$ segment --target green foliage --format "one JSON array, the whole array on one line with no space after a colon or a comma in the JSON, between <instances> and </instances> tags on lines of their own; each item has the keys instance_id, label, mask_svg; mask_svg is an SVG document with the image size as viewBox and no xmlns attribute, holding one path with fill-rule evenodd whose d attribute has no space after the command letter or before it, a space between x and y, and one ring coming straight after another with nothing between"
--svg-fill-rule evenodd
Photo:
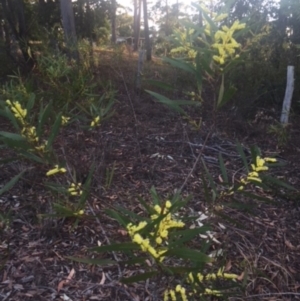
<instances>
[{"instance_id":1,"label":"green foliage","mask_svg":"<svg viewBox=\"0 0 300 301\"><path fill-rule=\"evenodd\" d=\"M152 199L152 205L140 198L140 205L144 208L144 215L137 214L122 207L118 207L117 210L105 210L108 215L119 222L121 226L126 228L132 242L114 243L97 247L90 249L93 253L114 252L122 252L126 256L125 260L117 263L123 265L139 265L139 269L144 271L133 276L121 279L122 282L128 284L152 279L159 282L163 278L167 278L171 288L174 285L174 292L172 289L164 291L164 300L170 300L168 297L178 293L183 296L187 295L205 300L205 296L210 295L223 295L229 292L222 285L216 283L221 279L225 282L231 281L232 285L231 289L238 288L237 280L238 276L234 274L229 274L224 272L224 268L220 268L217 273L209 273L211 269L208 264L214 262L214 268L218 263L217 258L208 256L209 242L204 240L194 250L189 247L194 239L200 235L205 235L210 228L206 226L190 227L195 224L198 217L193 216L189 216L184 208L186 208L189 199L182 199L178 193L169 200L163 202L153 187L151 191ZM83 259L73 257L70 259L91 264L107 265L109 263L87 258ZM179 290L178 283L181 283Z\"/></svg>"},{"instance_id":2,"label":"green foliage","mask_svg":"<svg viewBox=\"0 0 300 301\"><path fill-rule=\"evenodd\" d=\"M17 175L15 176L7 183L0 189L0 196L4 193L10 190L18 181L23 175L26 172L24 171L21 172ZM0 215L0 219L1 221L1 217Z\"/></svg>"},{"instance_id":3,"label":"green foliage","mask_svg":"<svg viewBox=\"0 0 300 301\"><path fill-rule=\"evenodd\" d=\"M172 36L174 47L170 52L175 58L166 58L163 60L176 68L180 69L192 75L195 81L197 89L192 94L192 104L200 104L196 100L203 102L202 96L202 92L205 85L210 85L212 95L210 101L213 101L215 110L220 108L232 99L236 91L235 87L225 78L230 71L235 69L235 66L239 60L242 45L237 42L235 37L239 32L245 28L246 24L238 21L233 22L230 26L220 26L220 22L227 18L227 14L218 14L214 13L209 16L205 7L193 4L204 17L205 21L203 25L196 25L190 22L184 22L185 27L174 31ZM181 108L179 109L175 102L157 93L146 91L152 94L157 100L184 115L195 128L199 129L201 122L198 124ZM182 105L190 105L191 101L183 101Z\"/></svg>"},{"instance_id":4,"label":"green foliage","mask_svg":"<svg viewBox=\"0 0 300 301\"><path fill-rule=\"evenodd\" d=\"M62 134L63 128L74 121L79 121L83 129L93 130L107 118L111 117L115 96L115 91L110 84L96 84L92 71L93 65L89 45L86 41L82 41L79 46L82 62L76 65L62 54L51 55L46 53L40 58L37 72L33 72L31 78L24 81L21 76L14 76L12 81L3 86L1 95L0 106L0 115L8 120L14 130L10 132L0 131L0 146L13 150L17 158L33 161L46 167L49 171L44 175L50 177L57 175L65 179L66 184L53 182L46 185L60 201L52 205L58 217L70 217L75 218L75 225L84 215L84 211L89 192L94 167L91 167L90 172L84 183L78 182L75 171L69 166L67 171L56 152L55 143L57 136ZM21 175L11 180L3 189L7 190L16 182ZM39 89L36 93L30 92L36 89L35 84Z\"/></svg>"},{"instance_id":5,"label":"green foliage","mask_svg":"<svg viewBox=\"0 0 300 301\"><path fill-rule=\"evenodd\" d=\"M230 182L226 168L221 153L219 156L219 165L222 177L219 184L216 183L212 175L203 161L206 177L202 177L204 185L204 191L205 199L214 211L223 218L230 221L230 219L222 214L223 208L227 206L237 208L241 210L251 210L253 206L239 200L240 199L244 200L246 198L252 201L255 201L269 203L273 201L269 197L261 196L259 192L255 188L259 188L265 191L276 191L281 189L295 191L295 188L282 181L270 176L267 172L270 168L278 166L277 160L274 158L263 158L259 149L255 147L251 148L251 154L252 160L249 168L248 160L241 145L237 143L237 150L242 160L246 174L234 182Z\"/></svg>"}]
</instances>

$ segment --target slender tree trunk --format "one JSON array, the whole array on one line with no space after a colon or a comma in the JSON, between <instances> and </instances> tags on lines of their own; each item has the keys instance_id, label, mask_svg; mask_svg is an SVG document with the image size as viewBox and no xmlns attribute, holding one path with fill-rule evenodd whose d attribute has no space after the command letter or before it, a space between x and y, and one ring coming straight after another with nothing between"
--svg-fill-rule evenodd
<instances>
[{"instance_id":1,"label":"slender tree trunk","mask_svg":"<svg viewBox=\"0 0 300 301\"><path fill-rule=\"evenodd\" d=\"M28 72L31 71L35 64L34 58L29 55L28 36L26 24L25 20L24 5L23 0L18 0L14 1L10 0L1 0L2 7L4 14L6 20L10 27L11 31L14 35L16 40L18 43L22 54L25 61L24 71ZM16 21L14 21L14 10L16 13ZM18 28L17 25L15 25L18 24Z\"/></svg>"},{"instance_id":2,"label":"slender tree trunk","mask_svg":"<svg viewBox=\"0 0 300 301\"><path fill-rule=\"evenodd\" d=\"M71 0L60 0L60 4L62 20L64 30L65 40L69 57L74 59L78 61L79 59L79 55L77 47L77 40L75 26L74 16L72 4Z\"/></svg>"},{"instance_id":3,"label":"slender tree trunk","mask_svg":"<svg viewBox=\"0 0 300 301\"><path fill-rule=\"evenodd\" d=\"M89 40L90 46L90 55L91 65L94 66L94 60L93 43L93 23L92 14L90 6L90 0L85 0L86 10L87 17L86 20L87 20L86 23L87 32Z\"/></svg>"},{"instance_id":4,"label":"slender tree trunk","mask_svg":"<svg viewBox=\"0 0 300 301\"><path fill-rule=\"evenodd\" d=\"M144 14L144 23L145 37L146 55L147 61L151 61L152 57L151 50L151 46L149 32L148 17L147 0L143 0Z\"/></svg>"},{"instance_id":5,"label":"slender tree trunk","mask_svg":"<svg viewBox=\"0 0 300 301\"><path fill-rule=\"evenodd\" d=\"M141 12L141 0L135 0L135 5L136 5L135 9L134 22L134 42L133 51L137 51L139 47L140 28Z\"/></svg>"},{"instance_id":6,"label":"slender tree trunk","mask_svg":"<svg viewBox=\"0 0 300 301\"><path fill-rule=\"evenodd\" d=\"M117 5L116 0L111 0L111 20L112 34L111 39L112 43L116 43L116 38L117 40L116 33L116 15Z\"/></svg>"}]
</instances>

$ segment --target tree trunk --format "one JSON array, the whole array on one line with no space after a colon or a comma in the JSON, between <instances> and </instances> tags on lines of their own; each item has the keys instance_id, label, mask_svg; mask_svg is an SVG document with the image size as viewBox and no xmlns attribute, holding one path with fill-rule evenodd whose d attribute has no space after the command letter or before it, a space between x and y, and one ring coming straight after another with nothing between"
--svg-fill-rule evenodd
<instances>
[{"instance_id":1,"label":"tree trunk","mask_svg":"<svg viewBox=\"0 0 300 301\"><path fill-rule=\"evenodd\" d=\"M14 0L16 1L8 0L1 0L2 7L4 14L6 20L17 42L20 49L25 62L24 71L28 72L31 71L35 64L34 58L29 54L28 37L27 29L25 20L24 5L23 0ZM14 12L17 14L14 16ZM10 39L7 36L6 39Z\"/></svg>"},{"instance_id":2,"label":"tree trunk","mask_svg":"<svg viewBox=\"0 0 300 301\"><path fill-rule=\"evenodd\" d=\"M140 28L141 12L141 0L135 0L134 17L134 40L133 51L137 51L139 47Z\"/></svg>"},{"instance_id":3,"label":"tree trunk","mask_svg":"<svg viewBox=\"0 0 300 301\"><path fill-rule=\"evenodd\" d=\"M79 59L79 55L77 47L77 40L75 26L74 16L72 4L71 0L60 0L60 4L62 20L64 31L66 45L69 58L74 58L77 62Z\"/></svg>"},{"instance_id":4,"label":"tree trunk","mask_svg":"<svg viewBox=\"0 0 300 301\"><path fill-rule=\"evenodd\" d=\"M152 57L151 50L151 46L149 32L148 17L147 0L145 0L143 1L144 13L144 23L145 37L146 55L147 61L151 61Z\"/></svg>"},{"instance_id":5,"label":"tree trunk","mask_svg":"<svg viewBox=\"0 0 300 301\"><path fill-rule=\"evenodd\" d=\"M111 3L111 23L112 29L111 27L112 33L111 39L112 43L116 43L116 13L117 5L116 0L112 0Z\"/></svg>"}]
</instances>

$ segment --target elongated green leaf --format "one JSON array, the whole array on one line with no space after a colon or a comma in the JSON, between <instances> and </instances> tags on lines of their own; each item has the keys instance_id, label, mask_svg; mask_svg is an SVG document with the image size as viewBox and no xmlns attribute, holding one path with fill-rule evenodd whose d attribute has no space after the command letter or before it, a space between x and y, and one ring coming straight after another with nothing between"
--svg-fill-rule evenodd
<instances>
[{"instance_id":1,"label":"elongated green leaf","mask_svg":"<svg viewBox=\"0 0 300 301\"><path fill-rule=\"evenodd\" d=\"M264 183L266 181L268 183L274 184L274 185L285 188L289 190L297 191L298 190L294 187L280 180L278 180L278 179L268 175L261 175L261 179L262 179Z\"/></svg>"},{"instance_id":2,"label":"elongated green leaf","mask_svg":"<svg viewBox=\"0 0 300 301\"><path fill-rule=\"evenodd\" d=\"M192 64L186 62L178 59L164 58L163 60L175 67L183 70L193 74L195 75L195 69Z\"/></svg>"},{"instance_id":3,"label":"elongated green leaf","mask_svg":"<svg viewBox=\"0 0 300 301\"><path fill-rule=\"evenodd\" d=\"M170 233L170 242L173 238L174 241L169 243L170 248L174 248L175 246L179 246L182 244L191 240L195 237L200 234L204 234L211 229L207 226L203 226L198 228L193 229L181 230L177 230L176 232Z\"/></svg>"},{"instance_id":4,"label":"elongated green leaf","mask_svg":"<svg viewBox=\"0 0 300 301\"><path fill-rule=\"evenodd\" d=\"M135 283L140 281L144 281L155 276L159 274L159 271L155 271L151 272L146 272L142 274L140 274L130 277L126 278L122 278L121 281L122 283L126 284Z\"/></svg>"},{"instance_id":5,"label":"elongated green leaf","mask_svg":"<svg viewBox=\"0 0 300 301\"><path fill-rule=\"evenodd\" d=\"M147 78L147 84L156 86L157 87L161 88L168 91L173 91L174 89L174 87L173 86L160 81L152 80L148 80Z\"/></svg>"},{"instance_id":6,"label":"elongated green leaf","mask_svg":"<svg viewBox=\"0 0 300 301\"><path fill-rule=\"evenodd\" d=\"M117 206L115 207L124 217L124 215L128 215L129 218L133 220L141 221L145 219L145 218L125 208L121 206Z\"/></svg>"},{"instance_id":7,"label":"elongated green leaf","mask_svg":"<svg viewBox=\"0 0 300 301\"><path fill-rule=\"evenodd\" d=\"M44 184L45 186L46 187L51 190L57 192L61 194L63 194L67 193L67 189L60 184L49 182L48 182Z\"/></svg>"},{"instance_id":8,"label":"elongated green leaf","mask_svg":"<svg viewBox=\"0 0 300 301\"><path fill-rule=\"evenodd\" d=\"M206 201L206 202L210 202L211 201L210 196L210 195L207 182L203 174L202 173L201 177L203 185L204 193L204 197Z\"/></svg>"},{"instance_id":9,"label":"elongated green leaf","mask_svg":"<svg viewBox=\"0 0 300 301\"><path fill-rule=\"evenodd\" d=\"M241 58L236 58L234 59L229 61L229 63L224 67L223 72L225 74L226 74L231 70L242 62L245 61Z\"/></svg>"},{"instance_id":10,"label":"elongated green leaf","mask_svg":"<svg viewBox=\"0 0 300 301\"><path fill-rule=\"evenodd\" d=\"M256 200L268 203L273 203L275 202L271 199L266 197L263 197L259 195L252 193L242 190L235 193L241 194L249 198L250 199L255 200L256 198Z\"/></svg>"},{"instance_id":11,"label":"elongated green leaf","mask_svg":"<svg viewBox=\"0 0 300 301\"><path fill-rule=\"evenodd\" d=\"M201 65L208 74L212 76L214 75L214 72L211 67L212 53L211 51L203 49L201 49L201 53L199 50L199 58Z\"/></svg>"},{"instance_id":12,"label":"elongated green leaf","mask_svg":"<svg viewBox=\"0 0 300 301\"><path fill-rule=\"evenodd\" d=\"M127 251L136 250L140 250L140 247L136 244L132 242L125 242L123 243L119 243L108 245L103 246L95 247L88 249L91 251L99 252L99 253L103 252L120 251Z\"/></svg>"},{"instance_id":13,"label":"elongated green leaf","mask_svg":"<svg viewBox=\"0 0 300 301\"><path fill-rule=\"evenodd\" d=\"M74 261L88 264L95 265L103 266L112 265L116 265L117 263L115 261L103 259L99 259L85 258L80 258L69 256L65 257L67 258Z\"/></svg>"},{"instance_id":14,"label":"elongated green leaf","mask_svg":"<svg viewBox=\"0 0 300 301\"><path fill-rule=\"evenodd\" d=\"M196 61L196 72L195 72L197 84L198 85L198 89L201 90L202 88L202 74L203 74L205 70L202 69L204 69L201 63L201 54L198 52L196 56L195 63Z\"/></svg>"},{"instance_id":15,"label":"elongated green leaf","mask_svg":"<svg viewBox=\"0 0 300 301\"><path fill-rule=\"evenodd\" d=\"M229 183L228 178L227 172L224 162L223 158L221 153L219 153L219 163L222 175L222 178L226 185L227 184Z\"/></svg>"},{"instance_id":16,"label":"elongated green leaf","mask_svg":"<svg viewBox=\"0 0 300 301\"><path fill-rule=\"evenodd\" d=\"M138 197L138 199L141 204L145 209L150 216L152 214L155 213L155 210L150 206L140 197Z\"/></svg>"},{"instance_id":17,"label":"elongated green leaf","mask_svg":"<svg viewBox=\"0 0 300 301\"><path fill-rule=\"evenodd\" d=\"M18 150L19 153L26 158L32 161L36 161L35 162L44 164L45 162L45 160L44 159L39 157L33 153L30 152L25 150Z\"/></svg>"},{"instance_id":18,"label":"elongated green leaf","mask_svg":"<svg viewBox=\"0 0 300 301\"><path fill-rule=\"evenodd\" d=\"M40 138L42 134L42 130L46 122L50 116L53 111L52 102L48 103L45 108L42 108L41 106L38 120L37 135Z\"/></svg>"},{"instance_id":19,"label":"elongated green leaf","mask_svg":"<svg viewBox=\"0 0 300 301\"><path fill-rule=\"evenodd\" d=\"M27 112L28 115L34 106L35 102L35 95L34 93L30 93L30 95L26 106Z\"/></svg>"},{"instance_id":20,"label":"elongated green leaf","mask_svg":"<svg viewBox=\"0 0 300 301\"><path fill-rule=\"evenodd\" d=\"M168 107L177 112L183 114L185 113L183 109L172 100L158 93L147 90L145 91L154 97L161 103L168 106Z\"/></svg>"},{"instance_id":21,"label":"elongated green leaf","mask_svg":"<svg viewBox=\"0 0 300 301\"><path fill-rule=\"evenodd\" d=\"M214 22L209 16L202 8L199 4L195 3L192 3L192 7L193 6L200 11L203 15L205 19L209 24L211 28L212 28L214 32L218 30L218 28L216 24Z\"/></svg>"},{"instance_id":22,"label":"elongated green leaf","mask_svg":"<svg viewBox=\"0 0 300 301\"><path fill-rule=\"evenodd\" d=\"M62 118L61 120L62 113L60 112L57 117L50 133L47 143L47 150L50 150L52 147L52 145L59 131L61 124Z\"/></svg>"},{"instance_id":23,"label":"elongated green leaf","mask_svg":"<svg viewBox=\"0 0 300 301\"><path fill-rule=\"evenodd\" d=\"M119 224L125 228L126 228L126 227L131 221L127 217L123 216L122 216L117 212L115 210L107 209L106 208L105 212L107 215L116 220L120 223Z\"/></svg>"},{"instance_id":24,"label":"elongated green leaf","mask_svg":"<svg viewBox=\"0 0 300 301\"><path fill-rule=\"evenodd\" d=\"M238 90L234 87L232 86L230 87L226 89L225 89L222 100L221 101L218 105L218 108L220 108L224 105L229 101L230 101L236 92Z\"/></svg>"},{"instance_id":25,"label":"elongated green leaf","mask_svg":"<svg viewBox=\"0 0 300 301\"><path fill-rule=\"evenodd\" d=\"M53 206L58 215L60 215L64 217L69 217L74 216L74 211L60 204L56 203L54 203Z\"/></svg>"},{"instance_id":26,"label":"elongated green leaf","mask_svg":"<svg viewBox=\"0 0 300 301\"><path fill-rule=\"evenodd\" d=\"M17 131L20 131L20 127L15 116L13 114L8 107L6 107L2 110L0 110L0 116L2 116L8 119L9 119L9 120Z\"/></svg>"},{"instance_id":27,"label":"elongated green leaf","mask_svg":"<svg viewBox=\"0 0 300 301\"><path fill-rule=\"evenodd\" d=\"M176 248L168 250L165 254L164 252L164 256L176 256L176 257L184 259L189 260L194 263L204 263L211 262L212 260L210 257L203 253L202 252L186 248Z\"/></svg>"},{"instance_id":28,"label":"elongated green leaf","mask_svg":"<svg viewBox=\"0 0 300 301\"><path fill-rule=\"evenodd\" d=\"M240 143L237 143L237 150L242 159L244 166L246 169L247 173L249 173L249 168L246 156L244 151Z\"/></svg>"},{"instance_id":29,"label":"elongated green leaf","mask_svg":"<svg viewBox=\"0 0 300 301\"><path fill-rule=\"evenodd\" d=\"M18 141L22 141L26 142L26 138L19 134L12 133L8 132L0 131L0 136L1 136L8 139Z\"/></svg>"},{"instance_id":30,"label":"elongated green leaf","mask_svg":"<svg viewBox=\"0 0 300 301\"><path fill-rule=\"evenodd\" d=\"M20 152L23 150L26 151L31 148L30 147L26 140L25 141L19 140L8 139L4 138L0 138L0 142L1 141L8 147L12 149L17 149L19 153Z\"/></svg>"},{"instance_id":31,"label":"elongated green leaf","mask_svg":"<svg viewBox=\"0 0 300 301\"><path fill-rule=\"evenodd\" d=\"M152 186L150 190L150 192L152 199L154 205L161 205L161 200L154 186Z\"/></svg>"},{"instance_id":32,"label":"elongated green leaf","mask_svg":"<svg viewBox=\"0 0 300 301\"><path fill-rule=\"evenodd\" d=\"M149 260L149 257L141 257L139 254L139 257L136 257L132 259L123 261L119 261L118 264L123 266L128 265L141 264L145 263L148 258Z\"/></svg>"},{"instance_id":33,"label":"elongated green leaf","mask_svg":"<svg viewBox=\"0 0 300 301\"><path fill-rule=\"evenodd\" d=\"M215 211L214 214L219 217L223 219L225 221L226 221L230 224L234 225L240 228L240 229L244 229L245 228L245 224L241 223L238 219L234 218L232 218L227 214L225 214L220 211ZM227 204L226 205L227 207Z\"/></svg>"},{"instance_id":34,"label":"elongated green leaf","mask_svg":"<svg viewBox=\"0 0 300 301\"><path fill-rule=\"evenodd\" d=\"M6 192L12 188L18 181L23 175L24 174L26 170L23 171L14 177L0 189L0 195Z\"/></svg>"},{"instance_id":35,"label":"elongated green leaf","mask_svg":"<svg viewBox=\"0 0 300 301\"><path fill-rule=\"evenodd\" d=\"M197 267L194 268L189 266L179 266L175 267L168 267L174 276L175 275L180 275L192 272L197 273L199 273L199 268Z\"/></svg>"},{"instance_id":36,"label":"elongated green leaf","mask_svg":"<svg viewBox=\"0 0 300 301\"><path fill-rule=\"evenodd\" d=\"M83 192L82 193L79 200L78 207L77 209L79 210L83 208L89 195L90 195L90 189L92 178L95 168L95 164L91 164L93 165L90 168L89 173L86 180L85 181L82 187Z\"/></svg>"},{"instance_id":37,"label":"elongated green leaf","mask_svg":"<svg viewBox=\"0 0 300 301\"><path fill-rule=\"evenodd\" d=\"M220 108L223 98L224 94L224 74L222 74L222 78L220 87L218 97L217 104L217 108Z\"/></svg>"},{"instance_id":38,"label":"elongated green leaf","mask_svg":"<svg viewBox=\"0 0 300 301\"><path fill-rule=\"evenodd\" d=\"M204 160L202 159L201 158L202 162L202 163L205 169L207 177L208 177L209 183L214 193L214 196L213 197L215 201L215 198L218 194L217 188L213 179L210 172L209 171L206 165Z\"/></svg>"}]
</instances>

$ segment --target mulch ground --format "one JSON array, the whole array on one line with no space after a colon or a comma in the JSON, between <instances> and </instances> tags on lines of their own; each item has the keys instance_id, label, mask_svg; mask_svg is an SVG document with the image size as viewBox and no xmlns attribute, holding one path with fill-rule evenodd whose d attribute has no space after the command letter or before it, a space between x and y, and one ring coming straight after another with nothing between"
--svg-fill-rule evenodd
<instances>
[{"instance_id":1,"label":"mulch ground","mask_svg":"<svg viewBox=\"0 0 300 301\"><path fill-rule=\"evenodd\" d=\"M269 173L300 189L300 163L298 159L300 140L297 136L300 128L297 122L292 122L291 139L287 146L280 150L276 148L276 138L266 134L264 120L251 126L227 112L220 113L216 128L204 146L204 142L213 125L208 110L202 110L203 124L199 131L195 131L187 122L157 103L143 93L138 97L123 87L119 87L114 116L95 131L83 131L75 125L64 128L58 138L55 146L59 155L75 173L78 180L84 179L92 163L96 163L92 183L91 194L86 207L86 216L74 228L74 220L54 218L40 215L53 213L53 203L60 201L42 185L48 180L45 176L46 169L28 162L15 162L1 166L0 183L4 184L21 170L26 170L26 174L14 188L0 198L1 212L10 215L9 226L0 229L0 301L55 300L162 300L161 294L168 284L166 279L162 278L159 283L151 280L130 285L121 284L120 278L134 275L139 268L89 265L70 260L68 256L107 259L123 258L121 254L97 254L89 252L88 248L115 242L127 241L127 235L117 222L106 215L105 210L122 206L138 213L142 212L137 197L141 197L150 203L150 189L153 185L161 197L166 197L181 187L191 170L199 153L215 179L219 180L218 156L221 152L232 179L237 179L246 174L235 146L238 139L246 150L255 144L260 147L264 156L277 157L284 167L272 169ZM212 243L212 250L222 250L226 257L226 266L230 272L247 274L245 293L229 298L233 300L300 300L300 204L296 193L280 192L276 193L257 192L265 196L272 196L274 203L265 203L254 200L241 200L250 210L224 207L221 216L212 216L206 221L211 223L215 239ZM203 164L199 162L182 190L183 196L193 195L186 210L192 213L203 212L212 205L205 201L201 176L204 172ZM0 150L4 158L10 155L6 151ZM1 128L7 128L5 122L1 120ZM57 181L63 182L63 178L57 177Z\"/></svg>"}]
</instances>

